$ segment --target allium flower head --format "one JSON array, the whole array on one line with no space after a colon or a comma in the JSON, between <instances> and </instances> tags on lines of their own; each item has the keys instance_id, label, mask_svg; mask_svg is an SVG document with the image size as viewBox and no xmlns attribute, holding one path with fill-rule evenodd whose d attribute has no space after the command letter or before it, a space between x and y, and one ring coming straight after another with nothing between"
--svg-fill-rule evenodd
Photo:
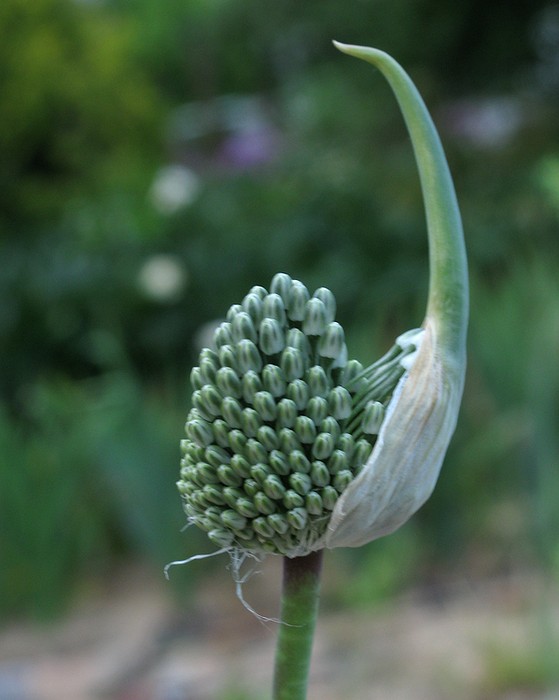
<instances>
[{"instance_id":1,"label":"allium flower head","mask_svg":"<svg viewBox=\"0 0 559 700\"><path fill-rule=\"evenodd\" d=\"M213 349L204 349L190 375L193 389L192 406L185 425L186 437L182 442L181 478L178 484L189 520L206 531L210 539L220 546L295 556L314 549L325 533L339 498L360 472L372 452L390 397L419 345L420 331L402 337L385 357L366 370L355 360L349 361L343 328L335 319L336 303L333 294L323 286L311 295L302 283L281 273L274 277L269 288L253 287L241 302L230 307L225 320L215 331Z\"/></svg>"}]
</instances>

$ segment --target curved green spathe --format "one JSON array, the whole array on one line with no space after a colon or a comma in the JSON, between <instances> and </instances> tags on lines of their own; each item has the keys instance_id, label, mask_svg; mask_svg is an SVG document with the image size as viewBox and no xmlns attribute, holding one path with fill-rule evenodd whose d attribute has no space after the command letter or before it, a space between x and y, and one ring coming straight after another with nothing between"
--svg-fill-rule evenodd
<instances>
[{"instance_id":1,"label":"curved green spathe","mask_svg":"<svg viewBox=\"0 0 559 700\"><path fill-rule=\"evenodd\" d=\"M430 281L427 316L437 320L439 327L439 343L458 356L464 355L468 313L468 277L461 219L453 183L441 142L435 127L421 96L405 71L391 56L377 49L342 44L334 41L335 46L343 52L371 63L380 70L389 83L398 101L410 135L419 171L426 214L429 243L430 265Z\"/></svg>"},{"instance_id":2,"label":"curved green spathe","mask_svg":"<svg viewBox=\"0 0 559 700\"><path fill-rule=\"evenodd\" d=\"M410 78L396 61L384 52L370 48L334 43L341 51L371 63L379 69L388 81L400 105L412 142L419 171L426 213L429 245L430 281L426 315L423 325L423 335L413 361L395 389L373 451L362 471L351 483L337 502L325 535L316 545L326 547L357 546L392 532L405 522L426 500L434 488L447 447L455 428L463 389L465 369L465 348L468 314L468 283L466 258L461 221L453 183L438 134L422 99Z\"/></svg>"}]
</instances>

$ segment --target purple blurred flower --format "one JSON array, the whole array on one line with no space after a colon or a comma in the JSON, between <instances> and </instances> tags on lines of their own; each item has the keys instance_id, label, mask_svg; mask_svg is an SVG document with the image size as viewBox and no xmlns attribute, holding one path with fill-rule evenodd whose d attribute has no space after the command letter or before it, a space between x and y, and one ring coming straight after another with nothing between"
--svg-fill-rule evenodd
<instances>
[{"instance_id":1,"label":"purple blurred flower","mask_svg":"<svg viewBox=\"0 0 559 700\"><path fill-rule=\"evenodd\" d=\"M224 165L238 169L250 169L267 163L274 159L278 151L278 136L271 128L258 128L260 129L234 131L225 138L220 147L219 159Z\"/></svg>"}]
</instances>

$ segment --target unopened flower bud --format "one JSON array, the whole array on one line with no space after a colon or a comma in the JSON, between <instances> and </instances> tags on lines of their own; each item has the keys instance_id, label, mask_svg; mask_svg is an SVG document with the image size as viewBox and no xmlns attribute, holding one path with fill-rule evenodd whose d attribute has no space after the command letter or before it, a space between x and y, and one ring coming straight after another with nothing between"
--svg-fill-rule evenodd
<instances>
[{"instance_id":1,"label":"unopened flower bud","mask_svg":"<svg viewBox=\"0 0 559 700\"><path fill-rule=\"evenodd\" d=\"M249 404L254 404L254 397L257 392L261 391L263 387L261 378L259 374L253 370L249 370L242 378L242 393L244 401Z\"/></svg>"},{"instance_id":2,"label":"unopened flower bud","mask_svg":"<svg viewBox=\"0 0 559 700\"><path fill-rule=\"evenodd\" d=\"M285 496L286 489L281 480L280 477L274 474L269 474L263 482L262 487L265 494L270 498L278 500L283 498L284 494Z\"/></svg>"},{"instance_id":3,"label":"unopened flower bud","mask_svg":"<svg viewBox=\"0 0 559 700\"><path fill-rule=\"evenodd\" d=\"M307 416L299 416L296 421L295 426L295 432L301 443L311 445L315 440L317 432L314 422Z\"/></svg>"},{"instance_id":4,"label":"unopened flower bud","mask_svg":"<svg viewBox=\"0 0 559 700\"><path fill-rule=\"evenodd\" d=\"M304 356L310 356L311 350L309 339L299 328L290 328L286 336L286 345L298 350Z\"/></svg>"},{"instance_id":5,"label":"unopened flower bud","mask_svg":"<svg viewBox=\"0 0 559 700\"><path fill-rule=\"evenodd\" d=\"M283 300L279 294L271 293L266 296L263 300L263 314L264 318L274 319L282 326L286 324L287 319L286 318L285 308Z\"/></svg>"},{"instance_id":6,"label":"unopened flower bud","mask_svg":"<svg viewBox=\"0 0 559 700\"><path fill-rule=\"evenodd\" d=\"M250 464L246 458L241 454L236 453L232 455L230 462L233 469L244 479L248 478L250 475Z\"/></svg>"},{"instance_id":7,"label":"unopened flower bud","mask_svg":"<svg viewBox=\"0 0 559 700\"><path fill-rule=\"evenodd\" d=\"M277 273L273 278L271 282L270 288L270 292L277 294L282 298L285 305L288 299L290 290L292 285L292 280L290 276L284 273Z\"/></svg>"},{"instance_id":8,"label":"unopened flower bud","mask_svg":"<svg viewBox=\"0 0 559 700\"><path fill-rule=\"evenodd\" d=\"M226 464L223 464L218 467L217 472L218 477L220 482L226 486L235 487L239 487L242 483L242 477L231 466Z\"/></svg>"},{"instance_id":9,"label":"unopened flower bud","mask_svg":"<svg viewBox=\"0 0 559 700\"><path fill-rule=\"evenodd\" d=\"M233 320L237 314L243 311L242 305L238 304L233 304L229 309L226 315L226 321L231 324Z\"/></svg>"},{"instance_id":10,"label":"unopened flower bud","mask_svg":"<svg viewBox=\"0 0 559 700\"><path fill-rule=\"evenodd\" d=\"M230 464L230 456L228 452L224 449L216 445L212 444L205 449L205 458L207 462L216 468L223 464Z\"/></svg>"},{"instance_id":11,"label":"unopened flower bud","mask_svg":"<svg viewBox=\"0 0 559 700\"><path fill-rule=\"evenodd\" d=\"M329 511L333 510L339 497L338 493L334 487L330 485L326 485L320 492L324 509Z\"/></svg>"},{"instance_id":12,"label":"unopened flower bud","mask_svg":"<svg viewBox=\"0 0 559 700\"><path fill-rule=\"evenodd\" d=\"M305 372L306 366L305 358L301 351L292 347L286 347L282 353L280 360L280 366L287 381L290 382L302 378Z\"/></svg>"},{"instance_id":13,"label":"unopened flower bud","mask_svg":"<svg viewBox=\"0 0 559 700\"><path fill-rule=\"evenodd\" d=\"M219 367L219 360L218 355L215 351L210 348L203 348L200 353L199 358L199 363L205 360L208 360L213 363L217 370Z\"/></svg>"},{"instance_id":14,"label":"unopened flower bud","mask_svg":"<svg viewBox=\"0 0 559 700\"><path fill-rule=\"evenodd\" d=\"M267 461L267 451L259 441L254 439L255 438L250 438L247 442L246 446L245 451L246 456L250 463L255 463L259 462L266 463Z\"/></svg>"},{"instance_id":15,"label":"unopened flower bud","mask_svg":"<svg viewBox=\"0 0 559 700\"><path fill-rule=\"evenodd\" d=\"M356 467L359 468L365 464L370 455L372 451L372 445L365 439L361 439L356 443L355 451L353 457L353 461Z\"/></svg>"},{"instance_id":16,"label":"unopened flower bud","mask_svg":"<svg viewBox=\"0 0 559 700\"><path fill-rule=\"evenodd\" d=\"M288 489L283 497L282 502L285 508L289 510L299 507L304 506L304 497L296 491L292 489Z\"/></svg>"},{"instance_id":17,"label":"unopened flower bud","mask_svg":"<svg viewBox=\"0 0 559 700\"><path fill-rule=\"evenodd\" d=\"M245 312L248 313L252 320L255 327L258 327L263 317L263 307L262 298L258 295L250 292L243 300L242 307Z\"/></svg>"},{"instance_id":18,"label":"unopened flower bud","mask_svg":"<svg viewBox=\"0 0 559 700\"><path fill-rule=\"evenodd\" d=\"M236 355L239 369L243 374L247 372L252 371L259 373L262 367L262 359L257 347L251 340L243 339L238 343Z\"/></svg>"},{"instance_id":19,"label":"unopened flower bud","mask_svg":"<svg viewBox=\"0 0 559 700\"><path fill-rule=\"evenodd\" d=\"M312 484L311 478L308 474L302 473L292 473L289 478L289 483L292 489L299 494L304 496L311 490Z\"/></svg>"},{"instance_id":20,"label":"unopened flower bud","mask_svg":"<svg viewBox=\"0 0 559 700\"><path fill-rule=\"evenodd\" d=\"M323 302L317 298L312 298L306 303L302 329L307 336L320 336L325 330L328 324L328 318L327 311Z\"/></svg>"},{"instance_id":21,"label":"unopened flower bud","mask_svg":"<svg viewBox=\"0 0 559 700\"><path fill-rule=\"evenodd\" d=\"M258 338L255 326L250 315L247 312L241 311L236 315L231 323L231 332L234 343L239 343L242 339L247 339L255 343L257 342Z\"/></svg>"},{"instance_id":22,"label":"unopened flower bud","mask_svg":"<svg viewBox=\"0 0 559 700\"><path fill-rule=\"evenodd\" d=\"M240 402L231 396L226 396L221 403L221 413L228 425L232 428L242 428L242 408Z\"/></svg>"},{"instance_id":23,"label":"unopened flower bud","mask_svg":"<svg viewBox=\"0 0 559 700\"><path fill-rule=\"evenodd\" d=\"M261 321L259 333L259 345L263 353L269 356L278 354L285 348L285 336L280 322L273 318L265 318Z\"/></svg>"},{"instance_id":24,"label":"unopened flower bud","mask_svg":"<svg viewBox=\"0 0 559 700\"><path fill-rule=\"evenodd\" d=\"M290 320L300 322L305 318L306 305L310 298L310 295L305 285L298 281L294 280L290 289L287 303L288 315Z\"/></svg>"},{"instance_id":25,"label":"unopened flower bud","mask_svg":"<svg viewBox=\"0 0 559 700\"><path fill-rule=\"evenodd\" d=\"M206 508L204 512L204 516L207 522L210 525L209 530L213 527L220 527L222 524L221 514L223 510L216 506L211 506Z\"/></svg>"},{"instance_id":26,"label":"unopened flower bud","mask_svg":"<svg viewBox=\"0 0 559 700\"><path fill-rule=\"evenodd\" d=\"M201 419L195 419L188 422L186 426L186 431L189 437L193 442L202 447L206 447L212 443L213 439L213 435L211 427L209 424Z\"/></svg>"},{"instance_id":27,"label":"unopened flower bud","mask_svg":"<svg viewBox=\"0 0 559 700\"><path fill-rule=\"evenodd\" d=\"M275 532L281 535L285 534L289 530L289 525L285 516L278 514L272 514L268 515L266 519Z\"/></svg>"},{"instance_id":28,"label":"unopened flower bud","mask_svg":"<svg viewBox=\"0 0 559 700\"><path fill-rule=\"evenodd\" d=\"M220 364L224 367L229 367L238 372L238 363L235 351L232 346L227 344L220 347L218 351Z\"/></svg>"},{"instance_id":29,"label":"unopened flower bud","mask_svg":"<svg viewBox=\"0 0 559 700\"><path fill-rule=\"evenodd\" d=\"M243 489L248 497L253 498L260 490L260 483L253 478L247 478L243 483Z\"/></svg>"},{"instance_id":30,"label":"unopened flower bud","mask_svg":"<svg viewBox=\"0 0 559 700\"><path fill-rule=\"evenodd\" d=\"M247 437L256 437L258 430L262 425L262 419L255 409L248 407L242 410L241 421L241 429Z\"/></svg>"},{"instance_id":31,"label":"unopened flower bud","mask_svg":"<svg viewBox=\"0 0 559 700\"><path fill-rule=\"evenodd\" d=\"M320 338L318 346L319 355L322 357L337 360L336 366L345 366L347 359L347 348L345 342L344 331L340 324L336 322L331 322L328 326L323 334Z\"/></svg>"},{"instance_id":32,"label":"unopened flower bud","mask_svg":"<svg viewBox=\"0 0 559 700\"><path fill-rule=\"evenodd\" d=\"M377 401L369 401L365 407L361 425L363 432L368 435L378 435L385 414L385 410L383 404Z\"/></svg>"},{"instance_id":33,"label":"unopened flower bud","mask_svg":"<svg viewBox=\"0 0 559 700\"><path fill-rule=\"evenodd\" d=\"M283 428L279 430L280 445L280 449L284 454L289 455L292 451L301 450L301 443L294 430L287 428Z\"/></svg>"},{"instance_id":34,"label":"unopened flower bud","mask_svg":"<svg viewBox=\"0 0 559 700\"><path fill-rule=\"evenodd\" d=\"M262 377L264 388L267 391L275 398L280 398L285 395L286 387L286 380L284 372L276 365L267 364L262 371Z\"/></svg>"},{"instance_id":35,"label":"unopened flower bud","mask_svg":"<svg viewBox=\"0 0 559 700\"><path fill-rule=\"evenodd\" d=\"M260 491L254 495L254 503L257 509L261 514L265 515L269 515L276 512L276 507L273 501L264 493L264 492Z\"/></svg>"},{"instance_id":36,"label":"unopened flower bud","mask_svg":"<svg viewBox=\"0 0 559 700\"><path fill-rule=\"evenodd\" d=\"M313 396L309 400L305 410L306 415L313 421L316 426L319 426L328 415L328 411L329 409L327 400L319 396Z\"/></svg>"},{"instance_id":37,"label":"unopened flower bud","mask_svg":"<svg viewBox=\"0 0 559 700\"><path fill-rule=\"evenodd\" d=\"M237 429L234 429L229 432L228 438L230 447L234 454L239 454L244 455L247 442L247 438L242 431Z\"/></svg>"},{"instance_id":38,"label":"unopened flower bud","mask_svg":"<svg viewBox=\"0 0 559 700\"><path fill-rule=\"evenodd\" d=\"M287 388L286 394L289 399L293 401L299 411L301 411L305 409L309 400L310 396L308 385L302 379L296 379L291 381Z\"/></svg>"},{"instance_id":39,"label":"unopened flower bud","mask_svg":"<svg viewBox=\"0 0 559 700\"><path fill-rule=\"evenodd\" d=\"M255 394L254 399L254 408L259 414L263 421L271 421L275 419L277 414L277 407L272 394L266 391L260 391Z\"/></svg>"},{"instance_id":40,"label":"unopened flower bud","mask_svg":"<svg viewBox=\"0 0 559 700\"><path fill-rule=\"evenodd\" d=\"M319 428L321 432L328 433L332 435L335 441L338 440L341 434L341 429L339 424L337 420L332 416L328 415L320 424Z\"/></svg>"},{"instance_id":41,"label":"unopened flower bud","mask_svg":"<svg viewBox=\"0 0 559 700\"><path fill-rule=\"evenodd\" d=\"M193 406L198 413L198 417L208 421L212 421L213 416L207 408L202 394L200 389L193 392L191 400Z\"/></svg>"},{"instance_id":42,"label":"unopened flower bud","mask_svg":"<svg viewBox=\"0 0 559 700\"><path fill-rule=\"evenodd\" d=\"M265 517L259 516L253 520L251 524L256 532L260 535L265 538L271 538L275 534L274 530L270 524Z\"/></svg>"},{"instance_id":43,"label":"unopened flower bud","mask_svg":"<svg viewBox=\"0 0 559 700\"><path fill-rule=\"evenodd\" d=\"M287 518L288 522L294 529L299 530L303 530L308 522L308 515L307 511L303 508L295 508L287 512Z\"/></svg>"},{"instance_id":44,"label":"unopened flower bud","mask_svg":"<svg viewBox=\"0 0 559 700\"><path fill-rule=\"evenodd\" d=\"M176 482L177 488L181 495L187 495L191 493L195 489L195 485L188 481L181 481Z\"/></svg>"},{"instance_id":45,"label":"unopened flower bud","mask_svg":"<svg viewBox=\"0 0 559 700\"><path fill-rule=\"evenodd\" d=\"M270 474L270 470L266 464L260 463L256 463L251 466L250 471L252 477L258 484L261 488L264 482Z\"/></svg>"},{"instance_id":46,"label":"unopened flower bud","mask_svg":"<svg viewBox=\"0 0 559 700\"><path fill-rule=\"evenodd\" d=\"M272 450L269 455L269 464L275 473L282 476L289 474L290 470L290 466L288 458L284 452L280 450Z\"/></svg>"},{"instance_id":47,"label":"unopened flower bud","mask_svg":"<svg viewBox=\"0 0 559 700\"><path fill-rule=\"evenodd\" d=\"M323 461L316 460L312 462L310 475L313 485L318 488L326 486L330 483L330 474L326 465Z\"/></svg>"},{"instance_id":48,"label":"unopened flower bud","mask_svg":"<svg viewBox=\"0 0 559 700\"><path fill-rule=\"evenodd\" d=\"M335 446L335 441L333 436L328 433L319 433L316 437L312 445L312 454L315 459L323 460L329 458L333 451Z\"/></svg>"},{"instance_id":49,"label":"unopened flower bud","mask_svg":"<svg viewBox=\"0 0 559 700\"><path fill-rule=\"evenodd\" d=\"M310 472L311 463L305 454L302 450L294 450L289 453L288 458L290 467L292 472L299 473L306 473Z\"/></svg>"},{"instance_id":50,"label":"unopened flower bud","mask_svg":"<svg viewBox=\"0 0 559 700\"><path fill-rule=\"evenodd\" d=\"M206 463L200 462L196 466L196 475L199 479L199 483L208 484L216 484L220 483L216 468Z\"/></svg>"},{"instance_id":51,"label":"unopened flower bud","mask_svg":"<svg viewBox=\"0 0 559 700\"><path fill-rule=\"evenodd\" d=\"M349 464L348 463L349 457L343 450L337 449L333 451L327 463L328 469L331 474L335 474L340 471L348 468Z\"/></svg>"},{"instance_id":52,"label":"unopened flower bud","mask_svg":"<svg viewBox=\"0 0 559 700\"><path fill-rule=\"evenodd\" d=\"M224 510L221 514L221 519L223 524L228 527L237 530L241 530L247 525L247 520L245 516L243 516L234 510L230 509Z\"/></svg>"},{"instance_id":53,"label":"unopened flower bud","mask_svg":"<svg viewBox=\"0 0 559 700\"><path fill-rule=\"evenodd\" d=\"M354 382L357 376L363 372L363 365L359 361L355 360L349 360L346 365L344 369L343 378L343 383L346 387Z\"/></svg>"},{"instance_id":54,"label":"unopened flower bud","mask_svg":"<svg viewBox=\"0 0 559 700\"><path fill-rule=\"evenodd\" d=\"M257 438L260 444L264 447L266 451L271 452L279 447L279 436L275 429L267 425L263 425L258 429L257 434Z\"/></svg>"},{"instance_id":55,"label":"unopened flower bud","mask_svg":"<svg viewBox=\"0 0 559 700\"><path fill-rule=\"evenodd\" d=\"M222 322L216 329L214 333L214 345L218 349L224 345L231 345L233 342L233 336L231 330L231 324L227 322Z\"/></svg>"},{"instance_id":56,"label":"unopened flower bud","mask_svg":"<svg viewBox=\"0 0 559 700\"><path fill-rule=\"evenodd\" d=\"M239 489L240 488L226 486L223 490L223 496L226 503L231 509L237 510L237 502L239 498L244 498L245 496L244 492ZM220 513L221 512L218 508L217 512Z\"/></svg>"},{"instance_id":57,"label":"unopened flower bud","mask_svg":"<svg viewBox=\"0 0 559 700\"><path fill-rule=\"evenodd\" d=\"M229 447L230 443L229 440L229 436L230 428L224 420L220 419L216 419L212 424L212 430L215 441L218 446L223 447Z\"/></svg>"},{"instance_id":58,"label":"unopened flower bud","mask_svg":"<svg viewBox=\"0 0 559 700\"><path fill-rule=\"evenodd\" d=\"M332 484L339 494L342 494L352 481L354 476L350 470L342 470L333 476Z\"/></svg>"},{"instance_id":59,"label":"unopened flower bud","mask_svg":"<svg viewBox=\"0 0 559 700\"><path fill-rule=\"evenodd\" d=\"M192 457L192 452L197 449L196 445L190 440L185 438L180 441L180 448L182 457ZM189 412L187 421L192 419L192 411Z\"/></svg>"},{"instance_id":60,"label":"unopened flower bud","mask_svg":"<svg viewBox=\"0 0 559 700\"><path fill-rule=\"evenodd\" d=\"M337 421L347 419L351 415L353 404L351 396L347 389L341 386L336 386L328 393L328 398L330 413Z\"/></svg>"},{"instance_id":61,"label":"unopened flower bud","mask_svg":"<svg viewBox=\"0 0 559 700\"><path fill-rule=\"evenodd\" d=\"M324 369L320 365L315 365L308 370L306 377L307 384L308 384L311 396L317 396L324 397L328 396L329 391L331 387L331 382L328 378Z\"/></svg>"},{"instance_id":62,"label":"unopened flower bud","mask_svg":"<svg viewBox=\"0 0 559 700\"><path fill-rule=\"evenodd\" d=\"M225 548L231 546L233 542L234 536L233 531L220 528L215 528L208 532L208 538L215 544L220 548Z\"/></svg>"},{"instance_id":63,"label":"unopened flower bud","mask_svg":"<svg viewBox=\"0 0 559 700\"><path fill-rule=\"evenodd\" d=\"M202 386L206 383L202 375L199 367L196 366L191 369L190 379L191 385L194 390L198 390L202 388Z\"/></svg>"},{"instance_id":64,"label":"unopened flower bud","mask_svg":"<svg viewBox=\"0 0 559 700\"><path fill-rule=\"evenodd\" d=\"M255 294L256 295L262 300L266 297L268 293L266 289L262 286L256 285L251 288L249 293L251 294Z\"/></svg>"},{"instance_id":65,"label":"unopened flower bud","mask_svg":"<svg viewBox=\"0 0 559 700\"><path fill-rule=\"evenodd\" d=\"M218 505L225 505L225 501L223 497L222 488L212 484L206 484L202 490L203 495L210 503Z\"/></svg>"},{"instance_id":66,"label":"unopened flower bud","mask_svg":"<svg viewBox=\"0 0 559 700\"><path fill-rule=\"evenodd\" d=\"M290 428L294 427L297 416L298 416L296 403L289 398L282 398L277 405L277 416L276 423L277 427L281 428L285 427Z\"/></svg>"},{"instance_id":67,"label":"unopened flower bud","mask_svg":"<svg viewBox=\"0 0 559 700\"><path fill-rule=\"evenodd\" d=\"M310 491L305 497L305 507L308 513L312 515L322 515L324 507L321 497L317 491Z\"/></svg>"},{"instance_id":68,"label":"unopened flower bud","mask_svg":"<svg viewBox=\"0 0 559 700\"><path fill-rule=\"evenodd\" d=\"M223 367L218 370L215 376L215 380L217 387L221 394L225 397L231 396L237 399L242 396L242 384L237 374L231 367L227 366L228 367Z\"/></svg>"},{"instance_id":69,"label":"unopened flower bud","mask_svg":"<svg viewBox=\"0 0 559 700\"><path fill-rule=\"evenodd\" d=\"M384 53L361 47L339 46L342 50L373 63L385 74L398 98L410 130L424 189L432 269L426 318L421 329L400 335L389 352L367 368L348 359L343 329L335 320L336 304L331 291L320 287L311 299L303 284L282 273L273 278L269 293L262 287L253 287L240 305L234 304L214 335L217 352L203 350L192 374L192 407L186 422L187 439L181 444L180 489L189 521L207 531L214 542L241 552L302 556L321 547L356 546L394 530L418 508L432 491L456 418L464 377L464 346L467 315L467 278L459 214L442 149L423 103L402 69Z\"/></svg>"},{"instance_id":70,"label":"unopened flower bud","mask_svg":"<svg viewBox=\"0 0 559 700\"><path fill-rule=\"evenodd\" d=\"M253 501L246 497L242 497L237 500L236 505L236 509L240 514L245 516L249 518L253 518L257 516L259 512L253 502Z\"/></svg>"}]
</instances>

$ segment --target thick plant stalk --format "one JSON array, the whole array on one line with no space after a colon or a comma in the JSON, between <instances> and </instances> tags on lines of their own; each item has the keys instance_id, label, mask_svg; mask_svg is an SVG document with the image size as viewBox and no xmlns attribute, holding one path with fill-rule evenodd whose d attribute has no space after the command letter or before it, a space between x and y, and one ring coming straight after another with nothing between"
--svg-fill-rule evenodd
<instances>
[{"instance_id":1,"label":"thick plant stalk","mask_svg":"<svg viewBox=\"0 0 559 700\"><path fill-rule=\"evenodd\" d=\"M322 549L303 557L289 558L284 556L283 586L281 608L281 622L278 633L273 692L273 700L304 700L306 696L307 683L318 605L322 559Z\"/></svg>"}]
</instances>

